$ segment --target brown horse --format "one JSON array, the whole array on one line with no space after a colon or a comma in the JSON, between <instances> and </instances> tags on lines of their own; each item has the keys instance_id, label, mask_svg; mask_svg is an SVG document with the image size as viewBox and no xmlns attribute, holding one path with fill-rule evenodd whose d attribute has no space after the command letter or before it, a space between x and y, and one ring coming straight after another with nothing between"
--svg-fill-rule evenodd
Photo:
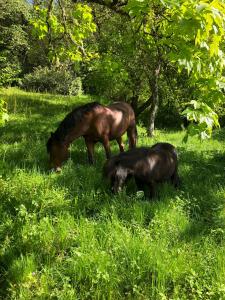
<instances>
[{"instance_id":1,"label":"brown horse","mask_svg":"<svg viewBox=\"0 0 225 300\"><path fill-rule=\"evenodd\" d=\"M136 142L137 132L134 112L130 105L124 102L117 102L108 106L104 106L96 102L92 102L75 108L72 112L69 113L60 124L55 133L52 133L47 143L47 151L50 156L50 167L55 169L56 171L60 171L62 164L69 156L69 145L77 138L82 136L84 137L87 149L89 163L93 164L94 147L95 143L100 142L103 144L107 158L110 158L110 145L109 141L116 140L120 148L120 152L124 152L124 146L122 143L122 136L126 131L129 139L129 147L130 149L136 146Z\"/></svg>"},{"instance_id":2,"label":"brown horse","mask_svg":"<svg viewBox=\"0 0 225 300\"><path fill-rule=\"evenodd\" d=\"M148 194L151 198L155 193L155 187L158 182L170 181L176 188L179 185L180 181L178 174L178 162L177 153L175 147L168 143L157 143L150 148L146 147L137 148L117 155L109 159L105 164L103 169L103 173L111 182L112 191L116 193L121 190L126 181L131 177L134 177L138 189L145 190L146 185L148 188Z\"/></svg>"}]
</instances>

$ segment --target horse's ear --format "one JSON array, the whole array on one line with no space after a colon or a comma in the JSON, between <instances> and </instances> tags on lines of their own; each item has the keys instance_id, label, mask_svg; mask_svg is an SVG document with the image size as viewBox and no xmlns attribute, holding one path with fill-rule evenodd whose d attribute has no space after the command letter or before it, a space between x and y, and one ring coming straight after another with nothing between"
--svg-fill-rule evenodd
<instances>
[{"instance_id":1,"label":"horse's ear","mask_svg":"<svg viewBox=\"0 0 225 300\"><path fill-rule=\"evenodd\" d=\"M134 170L130 168L127 168L127 174L130 175L134 175Z\"/></svg>"},{"instance_id":2,"label":"horse's ear","mask_svg":"<svg viewBox=\"0 0 225 300\"><path fill-rule=\"evenodd\" d=\"M50 134L52 138L54 137L54 133L52 131Z\"/></svg>"}]
</instances>

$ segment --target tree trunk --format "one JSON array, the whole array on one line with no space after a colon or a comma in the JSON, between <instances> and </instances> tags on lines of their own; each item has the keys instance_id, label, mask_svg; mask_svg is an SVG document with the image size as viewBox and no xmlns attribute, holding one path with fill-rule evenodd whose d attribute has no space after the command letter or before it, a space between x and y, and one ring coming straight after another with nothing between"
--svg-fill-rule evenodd
<instances>
[{"instance_id":1,"label":"tree trunk","mask_svg":"<svg viewBox=\"0 0 225 300\"><path fill-rule=\"evenodd\" d=\"M131 99L131 105L135 113L135 116L137 114L138 102L138 95L134 95Z\"/></svg>"},{"instance_id":2,"label":"tree trunk","mask_svg":"<svg viewBox=\"0 0 225 300\"><path fill-rule=\"evenodd\" d=\"M152 96L152 102L150 110L149 120L148 135L150 136L154 136L155 120L158 109L159 103L158 84L158 80L160 72L160 61L158 57L158 60L157 60L154 72L154 77L151 84Z\"/></svg>"},{"instance_id":3,"label":"tree trunk","mask_svg":"<svg viewBox=\"0 0 225 300\"><path fill-rule=\"evenodd\" d=\"M131 72L130 75L131 80L133 84L132 92L133 94L131 98L131 105L134 111L136 116L137 116L138 106L138 101L141 88L142 81L141 80L139 76L138 77L136 72Z\"/></svg>"}]
</instances>

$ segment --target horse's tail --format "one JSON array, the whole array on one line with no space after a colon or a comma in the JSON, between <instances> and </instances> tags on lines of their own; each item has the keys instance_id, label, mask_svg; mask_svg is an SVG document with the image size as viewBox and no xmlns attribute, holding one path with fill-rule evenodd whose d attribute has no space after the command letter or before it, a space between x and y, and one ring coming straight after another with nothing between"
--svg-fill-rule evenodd
<instances>
[{"instance_id":1,"label":"horse's tail","mask_svg":"<svg viewBox=\"0 0 225 300\"><path fill-rule=\"evenodd\" d=\"M129 140L129 147L130 149L136 147L138 136L137 128L136 123L136 122L134 119L131 123L131 124L128 128L127 133Z\"/></svg>"},{"instance_id":2,"label":"horse's tail","mask_svg":"<svg viewBox=\"0 0 225 300\"><path fill-rule=\"evenodd\" d=\"M135 130L136 140L136 144L138 140L138 134L136 122L135 123Z\"/></svg>"}]
</instances>

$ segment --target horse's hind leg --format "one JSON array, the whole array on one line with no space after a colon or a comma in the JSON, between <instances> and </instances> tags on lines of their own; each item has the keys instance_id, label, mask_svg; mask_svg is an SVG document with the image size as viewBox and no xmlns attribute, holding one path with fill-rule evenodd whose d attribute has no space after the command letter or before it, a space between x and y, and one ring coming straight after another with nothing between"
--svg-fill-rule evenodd
<instances>
[{"instance_id":1,"label":"horse's hind leg","mask_svg":"<svg viewBox=\"0 0 225 300\"><path fill-rule=\"evenodd\" d=\"M135 147L136 146L137 136L137 131L136 124L134 121L133 124L130 125L127 130L127 135L129 139L129 149L131 149Z\"/></svg>"},{"instance_id":2,"label":"horse's hind leg","mask_svg":"<svg viewBox=\"0 0 225 300\"><path fill-rule=\"evenodd\" d=\"M171 177L171 181L175 188L179 187L181 182L180 179L180 178L178 174L177 167L174 173Z\"/></svg>"},{"instance_id":3,"label":"horse's hind leg","mask_svg":"<svg viewBox=\"0 0 225 300\"><path fill-rule=\"evenodd\" d=\"M89 140L90 139L85 138L85 143L87 148L88 158L89 163L92 164L94 163L94 147L95 143L94 142Z\"/></svg>"},{"instance_id":4,"label":"horse's hind leg","mask_svg":"<svg viewBox=\"0 0 225 300\"><path fill-rule=\"evenodd\" d=\"M152 198L156 196L155 182L154 181L150 181L147 183L146 181L146 183L148 187L148 188L149 189L145 190L144 189L145 197L150 198Z\"/></svg>"},{"instance_id":5,"label":"horse's hind leg","mask_svg":"<svg viewBox=\"0 0 225 300\"><path fill-rule=\"evenodd\" d=\"M135 177L135 180L138 190L140 190L144 191L144 194L146 198L152 198L154 197L156 193L155 192L155 183L153 181L147 182L145 182Z\"/></svg>"},{"instance_id":6,"label":"horse's hind leg","mask_svg":"<svg viewBox=\"0 0 225 300\"><path fill-rule=\"evenodd\" d=\"M120 152L124 152L124 144L122 142L122 137L118 137L116 140L119 146Z\"/></svg>"}]
</instances>

